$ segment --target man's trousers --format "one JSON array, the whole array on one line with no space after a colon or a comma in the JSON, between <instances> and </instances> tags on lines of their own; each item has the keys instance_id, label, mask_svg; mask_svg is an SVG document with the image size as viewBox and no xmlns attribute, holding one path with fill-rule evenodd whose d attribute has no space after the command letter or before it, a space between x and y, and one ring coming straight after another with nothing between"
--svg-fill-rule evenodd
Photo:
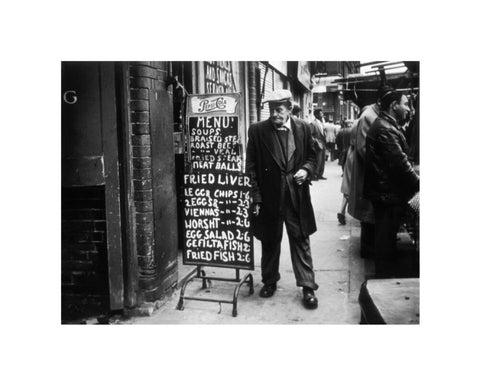
<instances>
[{"instance_id":1,"label":"man's trousers","mask_svg":"<svg viewBox=\"0 0 480 385\"><path fill-rule=\"evenodd\" d=\"M397 258L396 251L396 239L404 212L404 206L396 205L386 205L375 203L373 204L375 217L375 237L374 241L375 247L375 268L377 276L388 276L395 275Z\"/></svg>"},{"instance_id":2,"label":"man's trousers","mask_svg":"<svg viewBox=\"0 0 480 385\"><path fill-rule=\"evenodd\" d=\"M375 252L375 225L371 223L361 222L360 248L360 253L361 257L366 259L370 258L374 258Z\"/></svg>"},{"instance_id":3,"label":"man's trousers","mask_svg":"<svg viewBox=\"0 0 480 385\"><path fill-rule=\"evenodd\" d=\"M271 229L262 241L262 256L261 260L262 276L262 282L267 285L276 283L280 278L279 267L281 247L281 243L283 232L283 223L285 223L289 240L291 259L297 286L302 287L307 287L317 291L318 287L315 281L309 238L302 235L299 217L294 209L290 198L290 194L285 193L285 204L278 220L270 222L267 227Z\"/></svg>"}]
</instances>

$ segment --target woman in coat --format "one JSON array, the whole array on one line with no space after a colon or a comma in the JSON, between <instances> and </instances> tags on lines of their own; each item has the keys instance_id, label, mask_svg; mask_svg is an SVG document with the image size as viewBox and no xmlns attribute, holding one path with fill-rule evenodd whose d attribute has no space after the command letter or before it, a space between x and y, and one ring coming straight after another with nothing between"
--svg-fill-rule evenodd
<instances>
[{"instance_id":1,"label":"woman in coat","mask_svg":"<svg viewBox=\"0 0 480 385\"><path fill-rule=\"evenodd\" d=\"M371 202L363 197L363 193L365 174L365 164L366 142L367 133L380 113L380 109L378 104L373 104L366 107L360 116L355 129L352 129L351 136L354 146L352 168L350 184L350 191L348 207L348 213L361 222L361 254L362 258L368 258L373 256L374 234L374 225L375 221L373 207Z\"/></svg>"},{"instance_id":2,"label":"woman in coat","mask_svg":"<svg viewBox=\"0 0 480 385\"><path fill-rule=\"evenodd\" d=\"M345 158L343 166L343 172L341 188L341 192L343 195L340 213L337 213L337 219L341 225L345 225L346 221L345 214L347 205L349 201L350 191L350 187L352 170L355 147L355 138L352 134L356 128L358 121L357 119L353 124L351 128L347 126L349 126L352 122L347 123L346 134L348 137L349 143L348 141Z\"/></svg>"}]
</instances>

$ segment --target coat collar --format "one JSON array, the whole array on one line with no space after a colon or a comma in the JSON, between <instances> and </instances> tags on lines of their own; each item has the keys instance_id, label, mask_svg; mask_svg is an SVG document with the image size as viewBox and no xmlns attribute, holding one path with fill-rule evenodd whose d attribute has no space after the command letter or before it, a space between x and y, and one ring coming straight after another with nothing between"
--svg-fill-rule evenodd
<instances>
[{"instance_id":1,"label":"coat collar","mask_svg":"<svg viewBox=\"0 0 480 385\"><path fill-rule=\"evenodd\" d=\"M288 130L288 148L287 157L288 161L286 163L284 158L282 149L276 133L276 129L272 122L268 119L268 125L265 130L262 131L262 140L277 164L283 170L292 157L296 149L297 134L297 125L294 119L290 116L290 130Z\"/></svg>"},{"instance_id":2,"label":"coat collar","mask_svg":"<svg viewBox=\"0 0 480 385\"><path fill-rule=\"evenodd\" d=\"M398 124L398 123L395 118L394 118L390 115L387 113L383 111L381 111L380 114L381 117L386 120L391 124L398 130L400 130Z\"/></svg>"},{"instance_id":3,"label":"coat collar","mask_svg":"<svg viewBox=\"0 0 480 385\"><path fill-rule=\"evenodd\" d=\"M398 133L401 140L404 148L408 148L408 146L404 133L402 129L398 124L398 123L395 118L383 111L378 115L392 125L395 130Z\"/></svg>"}]
</instances>

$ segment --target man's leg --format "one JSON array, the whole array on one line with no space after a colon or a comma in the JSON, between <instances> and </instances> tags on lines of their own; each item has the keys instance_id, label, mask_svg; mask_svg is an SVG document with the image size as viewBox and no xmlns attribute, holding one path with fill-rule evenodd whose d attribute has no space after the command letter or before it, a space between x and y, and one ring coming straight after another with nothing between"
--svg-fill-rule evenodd
<instances>
[{"instance_id":1,"label":"man's leg","mask_svg":"<svg viewBox=\"0 0 480 385\"><path fill-rule=\"evenodd\" d=\"M270 227L271 231L261 242L262 246L261 268L262 274L262 281L264 285L268 285L275 284L280 279L279 268L279 264L283 226L283 221L280 220L276 222L272 222Z\"/></svg>"},{"instance_id":2,"label":"man's leg","mask_svg":"<svg viewBox=\"0 0 480 385\"><path fill-rule=\"evenodd\" d=\"M294 210L288 194L288 196L286 207L285 220L289 242L292 264L293 269L296 280L297 286L309 288L313 290L317 290L318 286L315 282L315 277L313 269L313 264L311 251L309 237L304 237L301 231L299 218L297 213Z\"/></svg>"},{"instance_id":3,"label":"man's leg","mask_svg":"<svg viewBox=\"0 0 480 385\"><path fill-rule=\"evenodd\" d=\"M361 222L360 245L360 253L361 257L366 259L374 257L375 251L375 225L371 223Z\"/></svg>"},{"instance_id":4,"label":"man's leg","mask_svg":"<svg viewBox=\"0 0 480 385\"><path fill-rule=\"evenodd\" d=\"M331 142L329 142L328 145L330 156L330 161L333 162L335 160L334 155L334 149L333 145L335 145Z\"/></svg>"},{"instance_id":5,"label":"man's leg","mask_svg":"<svg viewBox=\"0 0 480 385\"><path fill-rule=\"evenodd\" d=\"M396 252L396 238L400 223L403 210L401 206L392 206L378 205L374 205L375 219L375 267L377 276L390 276L395 274Z\"/></svg>"},{"instance_id":6,"label":"man's leg","mask_svg":"<svg viewBox=\"0 0 480 385\"><path fill-rule=\"evenodd\" d=\"M318 178L322 179L324 178L325 161L326 157L326 150L327 149L324 148L320 149L319 164Z\"/></svg>"},{"instance_id":7,"label":"man's leg","mask_svg":"<svg viewBox=\"0 0 480 385\"><path fill-rule=\"evenodd\" d=\"M302 287L307 287L317 291L318 286L315 282L315 275L313 269L313 264L310 246L309 237L297 236L288 231L288 226L287 228L292 264L297 286Z\"/></svg>"},{"instance_id":8,"label":"man's leg","mask_svg":"<svg viewBox=\"0 0 480 385\"><path fill-rule=\"evenodd\" d=\"M294 211L292 206L287 211L285 220L289 241L292 264L297 286L302 287L303 289L303 304L308 309L316 309L318 306L318 300L315 296L314 291L318 289L318 285L315 282L315 277L313 269L313 264L310 246L309 237L304 237L301 232L299 219L297 214Z\"/></svg>"}]
</instances>

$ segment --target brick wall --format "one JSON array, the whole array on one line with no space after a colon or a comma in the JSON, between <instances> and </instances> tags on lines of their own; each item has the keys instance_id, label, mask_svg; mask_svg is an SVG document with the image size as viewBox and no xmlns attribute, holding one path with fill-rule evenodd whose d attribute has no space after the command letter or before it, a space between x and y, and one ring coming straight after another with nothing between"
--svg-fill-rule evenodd
<instances>
[{"instance_id":1,"label":"brick wall","mask_svg":"<svg viewBox=\"0 0 480 385\"><path fill-rule=\"evenodd\" d=\"M260 102L257 97L258 95L258 87L260 75L260 70L255 62L247 62L248 70L248 104L249 109L248 126L258 121L259 111L258 112L259 102Z\"/></svg>"},{"instance_id":2,"label":"brick wall","mask_svg":"<svg viewBox=\"0 0 480 385\"><path fill-rule=\"evenodd\" d=\"M71 187L62 189L62 232L61 236L62 258L61 270L62 276L62 319L81 317L101 313L108 309L108 288L106 232L105 207L105 186L89 186L87 187Z\"/></svg>"},{"instance_id":3,"label":"brick wall","mask_svg":"<svg viewBox=\"0 0 480 385\"><path fill-rule=\"evenodd\" d=\"M131 138L133 170L133 181L136 230L136 252L140 276L150 276L155 274L155 264L153 252L154 239L153 230L153 221L148 222L147 218L153 217L153 205L151 143L150 130L149 91L153 86L153 80L156 76L156 70L147 63L132 63L130 70L129 88L130 94L129 106L130 110Z\"/></svg>"},{"instance_id":4,"label":"brick wall","mask_svg":"<svg viewBox=\"0 0 480 385\"><path fill-rule=\"evenodd\" d=\"M154 253L155 246L154 233L153 195L152 176L152 162L151 121L149 100L150 90L165 89L166 67L166 62L131 62L129 70L129 105L131 142L133 170L133 192L135 210L136 244L136 254L138 265L140 289L150 291L157 285L158 269Z\"/></svg>"}]
</instances>

